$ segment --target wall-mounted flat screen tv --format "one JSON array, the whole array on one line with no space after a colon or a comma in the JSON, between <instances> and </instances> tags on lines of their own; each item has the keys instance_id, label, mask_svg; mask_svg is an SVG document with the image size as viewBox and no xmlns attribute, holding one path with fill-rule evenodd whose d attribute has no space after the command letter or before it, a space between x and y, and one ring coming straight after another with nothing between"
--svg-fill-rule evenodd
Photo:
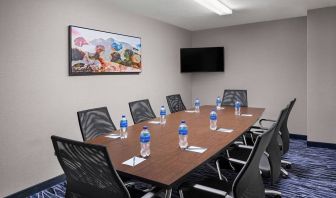
<instances>
[{"instance_id":1,"label":"wall-mounted flat screen tv","mask_svg":"<svg viewBox=\"0 0 336 198\"><path fill-rule=\"evenodd\" d=\"M224 72L224 47L207 47L205 48L181 48L180 51L180 57L181 71L182 73L193 72Z\"/></svg>"}]
</instances>

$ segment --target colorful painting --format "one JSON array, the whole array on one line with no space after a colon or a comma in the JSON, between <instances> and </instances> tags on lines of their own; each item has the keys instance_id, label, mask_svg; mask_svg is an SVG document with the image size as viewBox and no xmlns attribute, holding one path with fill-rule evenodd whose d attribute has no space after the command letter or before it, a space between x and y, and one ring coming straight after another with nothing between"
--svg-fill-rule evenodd
<instances>
[{"instance_id":1,"label":"colorful painting","mask_svg":"<svg viewBox=\"0 0 336 198\"><path fill-rule=\"evenodd\" d=\"M105 74L128 73L138 73L142 71L141 50L141 38L136 37L101 31L85 28L74 26L69 26L70 60L69 71L69 75L90 75Z\"/></svg>"}]
</instances>

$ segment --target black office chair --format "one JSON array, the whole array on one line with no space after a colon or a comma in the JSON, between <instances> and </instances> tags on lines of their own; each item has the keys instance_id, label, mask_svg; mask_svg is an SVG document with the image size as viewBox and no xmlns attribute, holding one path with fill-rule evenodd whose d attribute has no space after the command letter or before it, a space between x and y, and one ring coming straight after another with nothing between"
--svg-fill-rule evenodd
<instances>
[{"instance_id":1,"label":"black office chair","mask_svg":"<svg viewBox=\"0 0 336 198\"><path fill-rule=\"evenodd\" d=\"M248 105L247 94L247 90L239 90L225 89L224 92L221 106L234 106L235 102L238 101L240 102L242 108L243 107L247 107Z\"/></svg>"},{"instance_id":2,"label":"black office chair","mask_svg":"<svg viewBox=\"0 0 336 198\"><path fill-rule=\"evenodd\" d=\"M129 106L130 110L133 120L134 124L136 124L141 122L150 120L156 118L156 116L152 109L152 108L148 99L146 99L144 100L134 101L129 103Z\"/></svg>"},{"instance_id":3,"label":"black office chair","mask_svg":"<svg viewBox=\"0 0 336 198\"><path fill-rule=\"evenodd\" d=\"M280 129L280 134L281 139L278 141L283 155L287 153L289 149L289 142L290 134L288 128L288 119L291 112L296 101L296 98L295 98L289 103L288 108L288 110L285 117L284 121ZM292 163L284 160L281 161L281 162L286 168L290 168ZM262 123L266 121L273 122L274 122L274 120L266 119L261 119L259 122L260 126L263 127L264 127Z\"/></svg>"},{"instance_id":4,"label":"black office chair","mask_svg":"<svg viewBox=\"0 0 336 198\"><path fill-rule=\"evenodd\" d=\"M180 197L190 197L194 198L199 197L208 197L215 198L219 197L232 198L230 197L239 198L258 198L265 197L265 195L269 195L281 197L278 192L270 190L265 190L262 178L260 174L259 165L262 156L266 148L271 140L274 133L274 126L266 132L257 137L255 144L255 146L252 150L244 166L239 173L233 182L228 182L222 181L215 179L208 179L203 181L198 184L184 184L180 187L179 191Z\"/></svg>"},{"instance_id":5,"label":"black office chair","mask_svg":"<svg viewBox=\"0 0 336 198\"><path fill-rule=\"evenodd\" d=\"M114 130L116 130L116 128L110 117L107 107L100 107L98 108L90 109L82 111L77 112L78 119L80 128L84 142L105 133L110 133Z\"/></svg>"},{"instance_id":6,"label":"black office chair","mask_svg":"<svg viewBox=\"0 0 336 198\"><path fill-rule=\"evenodd\" d=\"M186 110L186 108L183 102L180 94L174 94L176 95L172 95L166 96L167 102L171 113L173 113Z\"/></svg>"},{"instance_id":7,"label":"black office chair","mask_svg":"<svg viewBox=\"0 0 336 198\"><path fill-rule=\"evenodd\" d=\"M282 154L283 155L288 152L289 148L289 138L290 134L288 128L287 121L288 123L288 118L296 101L296 98L295 98L288 104L287 108L288 108L285 118L285 119L281 127L280 128L280 138L278 138L278 141ZM259 126L254 126L251 128L257 129L261 129L265 130L266 127L261 123L266 122L268 122L273 123L277 121L270 119L261 119L259 122ZM281 160L282 165L286 168L290 168L292 164L293 163L283 160ZM286 170L282 169L282 172L286 175L288 176L288 174Z\"/></svg>"},{"instance_id":8,"label":"black office chair","mask_svg":"<svg viewBox=\"0 0 336 198\"><path fill-rule=\"evenodd\" d=\"M221 106L234 106L235 102L238 101L241 103L241 107L247 107L248 105L247 94L247 90L239 90L229 89L225 89L223 95ZM247 145L247 138L244 133L242 136L235 141L236 144L243 144Z\"/></svg>"},{"instance_id":9,"label":"black office chair","mask_svg":"<svg viewBox=\"0 0 336 198\"><path fill-rule=\"evenodd\" d=\"M51 136L56 155L61 166L66 176L66 192L65 197L74 197L97 198L95 197L104 198L110 197L130 198L131 196L138 197L144 194L142 192L132 191L126 187L114 168L109 157L106 147L99 145L88 144L55 136ZM152 193L148 195L154 195Z\"/></svg>"},{"instance_id":10,"label":"black office chair","mask_svg":"<svg viewBox=\"0 0 336 198\"><path fill-rule=\"evenodd\" d=\"M272 184L275 184L278 180L281 173L283 173L285 178L287 175L282 172L281 161L281 153L280 149L278 145L278 137L280 136L279 131L283 123L288 109L286 106L281 112L275 124L274 123L275 130L274 128L274 133L270 142L266 149L266 152L262 155L259 167L261 171L263 176L271 178ZM242 166L243 166L253 147L244 145L238 145L238 148L234 149L227 153L231 166L238 170ZM257 136L258 136L265 131L250 131Z\"/></svg>"}]
</instances>

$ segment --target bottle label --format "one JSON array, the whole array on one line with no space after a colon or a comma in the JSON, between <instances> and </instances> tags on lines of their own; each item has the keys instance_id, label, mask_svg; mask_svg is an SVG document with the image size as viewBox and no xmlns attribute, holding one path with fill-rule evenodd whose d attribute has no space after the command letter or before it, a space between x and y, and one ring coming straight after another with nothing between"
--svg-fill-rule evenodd
<instances>
[{"instance_id":1,"label":"bottle label","mask_svg":"<svg viewBox=\"0 0 336 198\"><path fill-rule=\"evenodd\" d=\"M217 115L215 114L210 114L210 120L217 120Z\"/></svg>"},{"instance_id":2,"label":"bottle label","mask_svg":"<svg viewBox=\"0 0 336 198\"><path fill-rule=\"evenodd\" d=\"M200 101L198 100L195 101L195 106L200 106Z\"/></svg>"},{"instance_id":3,"label":"bottle label","mask_svg":"<svg viewBox=\"0 0 336 198\"><path fill-rule=\"evenodd\" d=\"M143 134L141 135L140 136L140 142L142 143L146 143L150 142L150 134Z\"/></svg>"},{"instance_id":4,"label":"bottle label","mask_svg":"<svg viewBox=\"0 0 336 198\"><path fill-rule=\"evenodd\" d=\"M121 120L120 122L120 126L121 128L125 128L128 127L128 123L127 120Z\"/></svg>"},{"instance_id":5,"label":"bottle label","mask_svg":"<svg viewBox=\"0 0 336 198\"><path fill-rule=\"evenodd\" d=\"M188 133L188 129L185 127L180 127L179 130L179 135L187 135Z\"/></svg>"},{"instance_id":6,"label":"bottle label","mask_svg":"<svg viewBox=\"0 0 336 198\"><path fill-rule=\"evenodd\" d=\"M219 98L217 98L216 103L217 106L221 105L221 99Z\"/></svg>"},{"instance_id":7,"label":"bottle label","mask_svg":"<svg viewBox=\"0 0 336 198\"><path fill-rule=\"evenodd\" d=\"M166 110L161 110L160 113L161 117L163 115L166 115Z\"/></svg>"},{"instance_id":8,"label":"bottle label","mask_svg":"<svg viewBox=\"0 0 336 198\"><path fill-rule=\"evenodd\" d=\"M235 108L238 109L240 108L240 102L236 102L235 104Z\"/></svg>"}]
</instances>

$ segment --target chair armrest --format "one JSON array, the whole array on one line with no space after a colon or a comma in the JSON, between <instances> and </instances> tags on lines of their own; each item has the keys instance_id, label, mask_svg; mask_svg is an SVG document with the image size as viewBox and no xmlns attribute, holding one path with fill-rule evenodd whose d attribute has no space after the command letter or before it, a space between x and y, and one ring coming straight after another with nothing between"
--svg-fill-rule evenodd
<instances>
[{"instance_id":1,"label":"chair armrest","mask_svg":"<svg viewBox=\"0 0 336 198\"><path fill-rule=\"evenodd\" d=\"M238 145L238 148L250 149L251 151L253 148L253 146L245 145Z\"/></svg>"},{"instance_id":2,"label":"chair armrest","mask_svg":"<svg viewBox=\"0 0 336 198\"><path fill-rule=\"evenodd\" d=\"M264 130L268 130L269 128L261 126L251 126L250 129L251 131L251 129Z\"/></svg>"},{"instance_id":3,"label":"chair armrest","mask_svg":"<svg viewBox=\"0 0 336 198\"><path fill-rule=\"evenodd\" d=\"M225 197L226 197L228 193L222 190L220 190L206 186L198 184L196 184L192 186L193 188L204 191L215 194Z\"/></svg>"},{"instance_id":4,"label":"chair armrest","mask_svg":"<svg viewBox=\"0 0 336 198\"><path fill-rule=\"evenodd\" d=\"M246 161L239 160L234 158L229 158L229 161L232 162L244 165L246 164Z\"/></svg>"},{"instance_id":5,"label":"chair armrest","mask_svg":"<svg viewBox=\"0 0 336 198\"><path fill-rule=\"evenodd\" d=\"M256 135L260 135L264 133L264 131L249 131L253 134Z\"/></svg>"},{"instance_id":6,"label":"chair armrest","mask_svg":"<svg viewBox=\"0 0 336 198\"><path fill-rule=\"evenodd\" d=\"M261 119L259 120L259 124L261 127L265 127L262 125L262 122L274 122L272 123L277 122L275 120L267 119Z\"/></svg>"},{"instance_id":7,"label":"chair armrest","mask_svg":"<svg viewBox=\"0 0 336 198\"><path fill-rule=\"evenodd\" d=\"M136 182L126 182L123 184L127 187L130 187L136 184L134 183Z\"/></svg>"}]
</instances>

